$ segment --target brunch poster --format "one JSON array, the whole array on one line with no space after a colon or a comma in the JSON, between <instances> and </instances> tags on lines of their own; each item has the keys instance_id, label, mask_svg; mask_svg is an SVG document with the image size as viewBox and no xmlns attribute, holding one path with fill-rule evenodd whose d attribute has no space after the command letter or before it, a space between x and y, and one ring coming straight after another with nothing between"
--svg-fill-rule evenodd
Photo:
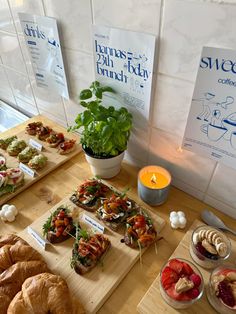
<instances>
[{"instance_id":1,"label":"brunch poster","mask_svg":"<svg viewBox=\"0 0 236 314\"><path fill-rule=\"evenodd\" d=\"M155 48L155 36L148 34L141 33L94 25L93 30L93 38L95 65L95 71L96 79L101 82L114 88L119 94L121 104L126 106L129 111L131 111L136 122L141 119L148 120L149 116L153 67Z\"/></svg>"},{"instance_id":2,"label":"brunch poster","mask_svg":"<svg viewBox=\"0 0 236 314\"><path fill-rule=\"evenodd\" d=\"M233 50L208 47L204 47L202 53L189 114L185 131L183 142L183 148L201 154L232 167L236 169L236 78L236 52Z\"/></svg>"},{"instance_id":3,"label":"brunch poster","mask_svg":"<svg viewBox=\"0 0 236 314\"><path fill-rule=\"evenodd\" d=\"M22 29L28 49L37 85L43 88L46 88L68 99L69 99L67 84L62 56L56 20L52 18L34 15L22 13L18 13L20 20Z\"/></svg>"}]
</instances>

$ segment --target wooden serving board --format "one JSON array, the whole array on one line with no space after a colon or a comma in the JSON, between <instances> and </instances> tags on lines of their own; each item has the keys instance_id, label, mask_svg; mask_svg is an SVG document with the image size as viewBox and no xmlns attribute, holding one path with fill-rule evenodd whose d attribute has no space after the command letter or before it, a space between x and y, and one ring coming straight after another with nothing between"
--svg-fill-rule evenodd
<instances>
[{"instance_id":1,"label":"wooden serving board","mask_svg":"<svg viewBox=\"0 0 236 314\"><path fill-rule=\"evenodd\" d=\"M83 150L79 144L79 136L73 133L68 133L65 128L61 126L49 119L41 115L35 117L30 119L26 122L21 124L14 128L2 133L1 134L0 138L6 138L15 135L21 140L25 140L28 145L28 143L30 138L34 139L34 140L43 145L42 155L43 153L48 159L46 166L42 169L35 172L35 176L32 177L25 173L25 178L24 183L21 187L17 188L14 193L3 194L0 198L0 205L6 203L7 201L26 189L34 183L64 163L77 154ZM65 155L61 155L56 151L59 149L50 147L47 143L36 138L36 136L31 136L25 132L25 128L27 124L36 121L40 121L46 126L50 127L57 132L62 132L66 139L76 139L75 149L70 153ZM5 150L0 149L0 154L6 158L6 163L8 168L13 167L19 167L19 162L17 157L10 156Z\"/></svg>"},{"instance_id":2,"label":"wooden serving board","mask_svg":"<svg viewBox=\"0 0 236 314\"><path fill-rule=\"evenodd\" d=\"M122 230L118 233L106 228L104 234L111 240L111 246L100 265L98 265L88 273L82 276L75 273L75 272L70 266L70 261L74 239L72 238L62 243L51 245L51 243L45 252L28 233L26 229L19 233L19 236L26 240L29 244L41 253L50 268L53 272L62 276L67 282L71 292L74 297L77 298L84 307L87 313L95 313L102 305L126 275L139 258L140 256L139 250L132 249L121 242L124 234L124 230ZM94 218L96 214L87 212L76 206L67 197L43 215L29 226L42 235L42 227L49 215L61 205L68 205L71 209L76 208L82 215L84 212ZM145 209L149 213L158 232L163 228L165 221L160 217Z\"/></svg>"},{"instance_id":3,"label":"wooden serving board","mask_svg":"<svg viewBox=\"0 0 236 314\"><path fill-rule=\"evenodd\" d=\"M188 309L181 310L177 310L168 305L161 296L159 287L160 273L157 277L138 305L137 308L138 312L142 314L147 314L166 313L171 314L178 313L195 314L202 313L206 314L211 313L216 313L212 306L209 303L206 294L206 286L209 280L211 270L204 269L193 261L190 255L189 250L192 232L197 226L205 224L196 219L176 249L171 256L170 259L175 257L184 258L190 261L196 265L202 273L204 280L205 288L204 293L202 298ZM230 257L228 261L235 263L236 257L236 242L231 237L232 252Z\"/></svg>"}]
</instances>

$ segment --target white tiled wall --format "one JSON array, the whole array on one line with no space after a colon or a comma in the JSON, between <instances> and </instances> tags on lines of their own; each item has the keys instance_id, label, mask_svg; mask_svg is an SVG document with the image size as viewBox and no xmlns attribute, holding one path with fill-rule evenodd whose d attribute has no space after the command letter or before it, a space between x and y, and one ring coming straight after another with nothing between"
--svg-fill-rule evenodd
<instances>
[{"instance_id":1,"label":"white tiled wall","mask_svg":"<svg viewBox=\"0 0 236 314\"><path fill-rule=\"evenodd\" d=\"M206 45L236 49L236 0L91 0L0 0L0 98L33 115L42 113L61 124L66 126L72 124L76 116L82 109L77 102L77 95L81 89L87 87L94 77L91 32L92 23L154 34L158 39L158 67L153 70L156 75L153 90L152 114L147 132L136 129L133 135L126 156L127 160L139 166L143 166L148 163L159 164L169 169L173 177L173 184L177 187L236 218L236 171L206 158L186 151L180 151L180 147L192 96L202 46ZM70 94L70 100L66 100L52 93L47 92L36 86L28 53L24 41L16 12L25 12L55 17L58 22Z\"/></svg>"}]
</instances>

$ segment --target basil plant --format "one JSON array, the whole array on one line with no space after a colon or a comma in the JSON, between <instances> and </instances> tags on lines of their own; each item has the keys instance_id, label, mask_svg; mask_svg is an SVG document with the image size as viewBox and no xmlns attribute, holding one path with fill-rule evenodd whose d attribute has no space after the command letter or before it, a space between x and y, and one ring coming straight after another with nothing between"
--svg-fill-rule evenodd
<instances>
[{"instance_id":1,"label":"basil plant","mask_svg":"<svg viewBox=\"0 0 236 314\"><path fill-rule=\"evenodd\" d=\"M102 86L97 80L91 84L89 89L82 90L79 97L81 105L87 109L78 115L75 120L76 125L69 128L70 131L74 131L83 128L80 141L84 149L87 153L96 157L110 157L117 156L127 148L127 143L129 139L132 126L132 115L126 108L122 107L120 109L116 109L112 106L106 107L102 105L103 93L107 92L112 93L116 93L110 86Z\"/></svg>"}]
</instances>

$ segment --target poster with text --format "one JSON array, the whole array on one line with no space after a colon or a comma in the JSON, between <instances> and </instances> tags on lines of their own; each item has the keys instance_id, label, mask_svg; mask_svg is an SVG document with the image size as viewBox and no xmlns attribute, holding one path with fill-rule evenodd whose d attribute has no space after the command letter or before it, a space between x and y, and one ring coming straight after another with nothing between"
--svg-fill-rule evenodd
<instances>
[{"instance_id":1,"label":"poster with text","mask_svg":"<svg viewBox=\"0 0 236 314\"><path fill-rule=\"evenodd\" d=\"M202 51L196 82L186 128L183 141L183 148L201 154L232 167L236 169L236 51L227 49L204 47Z\"/></svg>"},{"instance_id":2,"label":"poster with text","mask_svg":"<svg viewBox=\"0 0 236 314\"><path fill-rule=\"evenodd\" d=\"M151 94L153 67L155 48L155 36L148 34L93 25L93 36L95 67L95 75L97 80L103 84L109 85L117 92L116 96L110 95L110 100L113 105L117 100L117 95L119 98L117 104L124 106L133 114L134 120L134 125L143 127L147 124L149 117ZM113 97L113 103L111 99Z\"/></svg>"},{"instance_id":3,"label":"poster with text","mask_svg":"<svg viewBox=\"0 0 236 314\"><path fill-rule=\"evenodd\" d=\"M22 13L18 13L26 44L29 52L37 86L42 87L55 92L68 99L69 97L67 83L61 51L56 19L52 18L28 14Z\"/></svg>"}]
</instances>

